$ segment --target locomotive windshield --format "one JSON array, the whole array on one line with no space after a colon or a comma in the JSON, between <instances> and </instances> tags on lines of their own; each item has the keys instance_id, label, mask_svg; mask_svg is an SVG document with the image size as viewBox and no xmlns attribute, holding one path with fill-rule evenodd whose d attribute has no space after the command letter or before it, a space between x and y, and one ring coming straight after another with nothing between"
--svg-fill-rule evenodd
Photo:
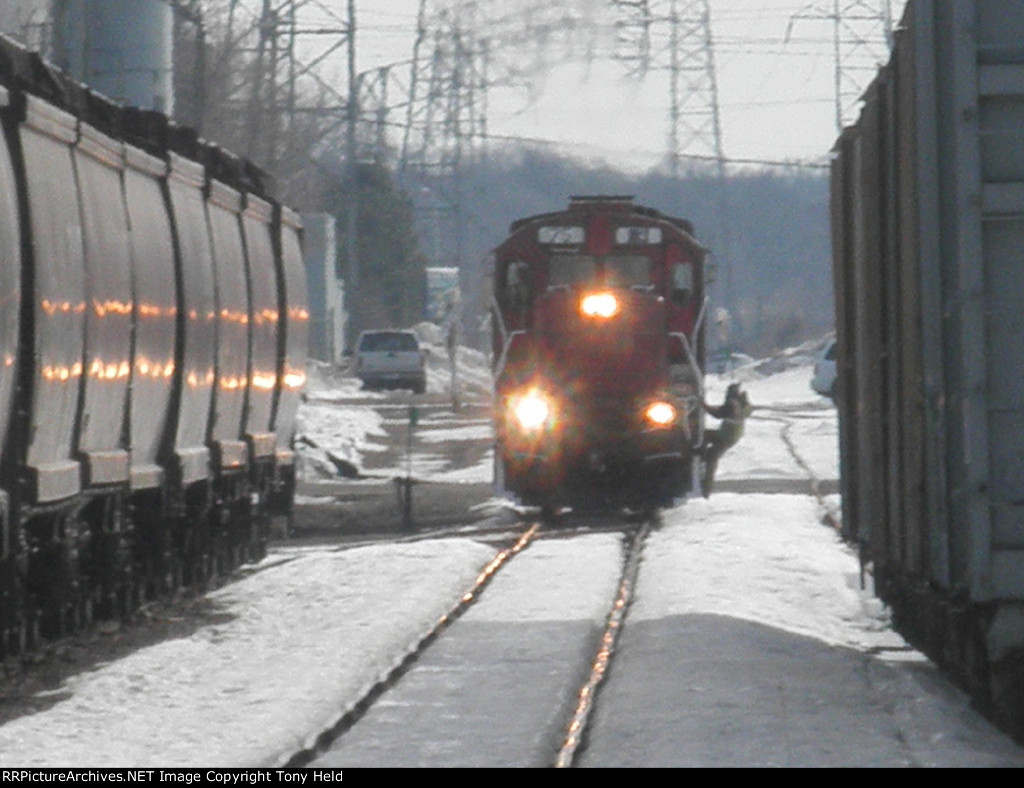
<instances>
[{"instance_id":1,"label":"locomotive windshield","mask_svg":"<svg viewBox=\"0 0 1024 788\"><path fill-rule=\"evenodd\" d=\"M603 282L606 286L619 288L646 287L651 285L651 262L648 257L641 255L614 255L597 258L589 255L563 254L554 254L549 258L548 271L548 287L583 285L590 283Z\"/></svg>"},{"instance_id":2,"label":"locomotive windshield","mask_svg":"<svg viewBox=\"0 0 1024 788\"><path fill-rule=\"evenodd\" d=\"M615 287L629 288L639 286L646 287L651 285L651 260L645 256L639 255L618 255L603 259L605 282L608 286Z\"/></svg>"},{"instance_id":3,"label":"locomotive windshield","mask_svg":"<svg viewBox=\"0 0 1024 788\"><path fill-rule=\"evenodd\" d=\"M548 271L548 287L569 286L595 281L597 273L597 263L593 256L569 254L553 254L549 260Z\"/></svg>"}]
</instances>

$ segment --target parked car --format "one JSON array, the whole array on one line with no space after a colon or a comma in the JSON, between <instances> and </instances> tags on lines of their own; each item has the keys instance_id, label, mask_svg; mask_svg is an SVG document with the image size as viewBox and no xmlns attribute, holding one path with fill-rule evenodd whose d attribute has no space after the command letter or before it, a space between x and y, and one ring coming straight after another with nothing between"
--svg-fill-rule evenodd
<instances>
[{"instance_id":1,"label":"parked car","mask_svg":"<svg viewBox=\"0 0 1024 788\"><path fill-rule=\"evenodd\" d=\"M811 388L818 393L833 399L835 398L837 370L836 365L836 342L832 340L823 348L816 361L814 368L814 372L811 382Z\"/></svg>"},{"instance_id":2,"label":"parked car","mask_svg":"<svg viewBox=\"0 0 1024 788\"><path fill-rule=\"evenodd\" d=\"M393 388L404 388L421 395L426 389L425 350L421 348L416 334L410 331L394 330L374 330L362 332L357 341L355 353L355 372L366 389Z\"/></svg>"}]
</instances>

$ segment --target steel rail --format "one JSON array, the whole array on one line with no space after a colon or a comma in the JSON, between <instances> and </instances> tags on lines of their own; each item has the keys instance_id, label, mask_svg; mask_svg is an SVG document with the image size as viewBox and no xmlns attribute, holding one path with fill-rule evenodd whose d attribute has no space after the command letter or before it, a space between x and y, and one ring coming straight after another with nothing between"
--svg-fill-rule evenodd
<instances>
[{"instance_id":1,"label":"steel rail","mask_svg":"<svg viewBox=\"0 0 1024 788\"><path fill-rule=\"evenodd\" d=\"M627 611L635 589L643 546L650 531L653 520L649 518L633 531L619 584L618 592L610 610L604 632L588 678L578 693L576 708L570 719L565 738L553 764L555 768L568 768L574 764L575 757L584 740L587 724L595 705L598 690L609 669L617 641L622 629Z\"/></svg>"},{"instance_id":2,"label":"steel rail","mask_svg":"<svg viewBox=\"0 0 1024 788\"><path fill-rule=\"evenodd\" d=\"M442 615L436 623L397 663L385 676L380 679L331 726L315 736L312 743L288 757L280 765L288 768L297 768L305 766L320 754L357 723L380 697L409 671L422 654L453 622L459 618L478 597L494 576L509 560L530 545L536 538L541 528L541 523L534 523L527 528L513 545L499 550L480 572L473 584L459 599L448 612Z\"/></svg>"}]
</instances>

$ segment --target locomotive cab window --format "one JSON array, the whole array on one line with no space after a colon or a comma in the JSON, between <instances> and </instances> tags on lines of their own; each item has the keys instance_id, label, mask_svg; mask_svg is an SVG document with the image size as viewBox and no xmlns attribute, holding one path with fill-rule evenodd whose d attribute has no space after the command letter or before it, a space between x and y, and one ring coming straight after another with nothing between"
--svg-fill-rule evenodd
<instances>
[{"instance_id":1,"label":"locomotive cab window","mask_svg":"<svg viewBox=\"0 0 1024 788\"><path fill-rule=\"evenodd\" d=\"M644 255L616 255L604 259L603 263L605 284L610 287L621 288L646 288L652 286L651 275L651 261Z\"/></svg>"},{"instance_id":2,"label":"locomotive cab window","mask_svg":"<svg viewBox=\"0 0 1024 788\"><path fill-rule=\"evenodd\" d=\"M548 271L548 287L569 287L594 282L597 278L597 267L595 259L591 256L570 254L554 254L549 258Z\"/></svg>"},{"instance_id":3,"label":"locomotive cab window","mask_svg":"<svg viewBox=\"0 0 1024 788\"><path fill-rule=\"evenodd\" d=\"M584 255L557 254L550 257L548 269L548 287L571 287L579 285L588 285L600 283L608 287L628 289L633 288L646 288L652 285L650 259L642 255L615 255L597 259Z\"/></svg>"},{"instance_id":4,"label":"locomotive cab window","mask_svg":"<svg viewBox=\"0 0 1024 788\"><path fill-rule=\"evenodd\" d=\"M693 282L693 269L691 263L677 263L672 266L669 298L672 303L681 306L686 305L692 296Z\"/></svg>"},{"instance_id":5,"label":"locomotive cab window","mask_svg":"<svg viewBox=\"0 0 1024 788\"><path fill-rule=\"evenodd\" d=\"M505 308L513 310L524 310L529 302L531 286L530 277L530 267L528 263L517 261L509 264L506 269L504 287L502 293Z\"/></svg>"}]
</instances>

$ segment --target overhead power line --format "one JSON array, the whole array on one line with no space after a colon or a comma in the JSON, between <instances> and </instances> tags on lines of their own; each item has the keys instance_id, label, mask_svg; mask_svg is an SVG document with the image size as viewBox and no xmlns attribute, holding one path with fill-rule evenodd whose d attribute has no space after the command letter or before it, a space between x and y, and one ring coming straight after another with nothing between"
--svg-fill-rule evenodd
<instances>
[{"instance_id":1,"label":"overhead power line","mask_svg":"<svg viewBox=\"0 0 1024 788\"><path fill-rule=\"evenodd\" d=\"M709 0L611 0L611 6L620 13L615 22L618 47L615 58L625 63L631 75L640 79L655 70L668 72L670 93L667 143L670 166L676 176L680 157L685 151L696 150L724 163L724 150Z\"/></svg>"},{"instance_id":2,"label":"overhead power line","mask_svg":"<svg viewBox=\"0 0 1024 788\"><path fill-rule=\"evenodd\" d=\"M785 40L789 40L796 23L806 20L825 20L831 22L833 30L834 86L835 123L837 134L841 132L844 126L855 118L862 95L875 75L877 68L888 60L893 41L893 21L891 0L821 0L817 3L806 7L791 16Z\"/></svg>"}]
</instances>

